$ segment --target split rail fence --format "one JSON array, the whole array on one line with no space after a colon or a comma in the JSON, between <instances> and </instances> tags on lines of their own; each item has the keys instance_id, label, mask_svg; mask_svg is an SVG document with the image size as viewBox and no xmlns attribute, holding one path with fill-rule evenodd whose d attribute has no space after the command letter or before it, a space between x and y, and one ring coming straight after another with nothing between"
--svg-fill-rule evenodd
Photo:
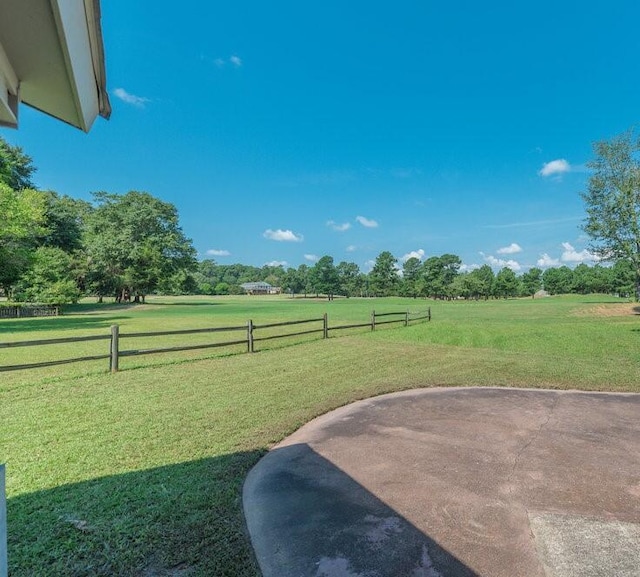
<instances>
[{"instance_id":1,"label":"split rail fence","mask_svg":"<svg viewBox=\"0 0 640 577\"><path fill-rule=\"evenodd\" d=\"M118 372L120 358L135 356L245 345L248 353L257 352L257 343L282 338L315 334L322 335L323 339L329 338L330 331L360 328L369 328L373 332L378 326L390 324L402 324L407 327L412 321L431 320L431 308L427 310L413 313L408 311L379 313L372 311L369 322L330 326L327 313L317 318L274 323L256 324L251 320L242 325L223 327L152 332L120 333L119 325L111 326L110 334L9 342L0 343L0 349L6 348L38 346L95 341L111 341L108 353L32 363L0 366L0 372L45 367L84 361L108 360L110 372ZM217 342L202 343L198 344L121 350L121 341L128 339L176 336L225 332L232 333L243 333L242 338ZM290 326L319 324L323 325L295 332L289 332L259 335L260 331Z\"/></svg>"},{"instance_id":2,"label":"split rail fence","mask_svg":"<svg viewBox=\"0 0 640 577\"><path fill-rule=\"evenodd\" d=\"M0 308L0 319L35 317L40 317L59 316L60 312L60 307L56 305L2 305Z\"/></svg>"}]
</instances>

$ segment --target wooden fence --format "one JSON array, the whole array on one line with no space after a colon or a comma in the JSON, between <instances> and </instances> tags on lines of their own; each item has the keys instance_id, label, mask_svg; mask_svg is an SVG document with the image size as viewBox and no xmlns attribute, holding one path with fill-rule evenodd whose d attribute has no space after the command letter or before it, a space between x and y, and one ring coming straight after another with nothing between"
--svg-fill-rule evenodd
<instances>
[{"instance_id":1,"label":"wooden fence","mask_svg":"<svg viewBox=\"0 0 640 577\"><path fill-rule=\"evenodd\" d=\"M56 305L4 305L0 307L0 319L34 317L40 317L59 316L60 312L60 307Z\"/></svg>"},{"instance_id":2,"label":"wooden fence","mask_svg":"<svg viewBox=\"0 0 640 577\"><path fill-rule=\"evenodd\" d=\"M408 312L398 312L378 313L372 311L369 322L363 323L329 326L327 313L318 318L263 324L255 324L251 319L244 325L225 327L154 332L120 333L119 325L112 325L110 334L79 337L73 337L10 342L0 343L0 348L26 347L105 340L110 340L109 353L25 364L0 366L0 372L45 367L84 361L108 359L110 372L119 371L119 360L123 357L172 352L187 351L241 345L245 345L249 354L257 351L256 343L275 339L314 334L321 334L324 339L329 338L330 331L367 327L374 331L378 326L395 323L401 323L407 327L411 321L431 320L431 308L424 311L414 313ZM121 340L129 339L214 333L243 333L242 338L224 341L179 346L121 350ZM269 329L301 325L320 325L313 328L295 332L288 332L258 336L257 332Z\"/></svg>"}]
</instances>

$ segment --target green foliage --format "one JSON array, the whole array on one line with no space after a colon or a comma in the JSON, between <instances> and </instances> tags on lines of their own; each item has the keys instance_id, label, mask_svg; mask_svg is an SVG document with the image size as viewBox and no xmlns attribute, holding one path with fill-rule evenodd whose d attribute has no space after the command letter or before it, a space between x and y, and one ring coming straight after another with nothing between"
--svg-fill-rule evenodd
<instances>
[{"instance_id":1,"label":"green foliage","mask_svg":"<svg viewBox=\"0 0 640 577\"><path fill-rule=\"evenodd\" d=\"M396 267L397 259L388 251L384 251L377 256L372 270L369 275L370 283L370 289L371 293L377 296L387 296L395 294L400 282L398 275L398 270Z\"/></svg>"},{"instance_id":2,"label":"green foliage","mask_svg":"<svg viewBox=\"0 0 640 577\"><path fill-rule=\"evenodd\" d=\"M0 184L3 184L14 190L20 190L34 187L31 177L35 171L31 158L23 152L21 148L17 146L12 146L0 137Z\"/></svg>"},{"instance_id":3,"label":"green foliage","mask_svg":"<svg viewBox=\"0 0 640 577\"><path fill-rule=\"evenodd\" d=\"M423 265L423 294L436 298L450 298L453 296L452 291L452 284L459 272L461 261L457 255L448 254L444 254L439 257L434 256L427 259Z\"/></svg>"},{"instance_id":4,"label":"green foliage","mask_svg":"<svg viewBox=\"0 0 640 577\"><path fill-rule=\"evenodd\" d=\"M527 272L522 274L520 278L522 293L523 296L532 296L542 288L542 276L543 272L540 268L533 267Z\"/></svg>"},{"instance_id":5,"label":"green foliage","mask_svg":"<svg viewBox=\"0 0 640 577\"><path fill-rule=\"evenodd\" d=\"M293 295L301 293L305 291L307 285L308 269L306 265L301 265L298 269L290 268L287 270L282 282L282 290Z\"/></svg>"},{"instance_id":6,"label":"green foliage","mask_svg":"<svg viewBox=\"0 0 640 577\"><path fill-rule=\"evenodd\" d=\"M630 261L626 260L620 260L615 263L611 270L611 282L610 291L607 291L622 297L629 297L635 294L635 280L636 274Z\"/></svg>"},{"instance_id":7,"label":"green foliage","mask_svg":"<svg viewBox=\"0 0 640 577\"><path fill-rule=\"evenodd\" d=\"M66 195L62 196L52 191L42 191L45 201L45 219L44 230L38 239L38 244L43 246L58 247L68 253L83 249L83 234L85 222L92 210L91 204L85 201L72 198Z\"/></svg>"},{"instance_id":8,"label":"green foliage","mask_svg":"<svg viewBox=\"0 0 640 577\"><path fill-rule=\"evenodd\" d=\"M340 292L348 297L360 296L364 287L364 279L357 264L352 262L341 261L336 267L337 274L339 279Z\"/></svg>"},{"instance_id":9,"label":"green foliage","mask_svg":"<svg viewBox=\"0 0 640 577\"><path fill-rule=\"evenodd\" d=\"M500 270L496 276L494 286L494 295L499 298L505 298L518 296L519 290L519 281L514 271L507 267L505 267Z\"/></svg>"},{"instance_id":10,"label":"green foliage","mask_svg":"<svg viewBox=\"0 0 640 577\"><path fill-rule=\"evenodd\" d=\"M164 295L179 295L198 294L198 287L192 273L184 269L180 269L172 275L167 277L162 277L158 283L157 292Z\"/></svg>"},{"instance_id":11,"label":"green foliage","mask_svg":"<svg viewBox=\"0 0 640 577\"><path fill-rule=\"evenodd\" d=\"M144 300L145 296L157 288L162 279L170 277L181 270L191 270L195 265L195 251L179 227L177 210L172 204L164 202L145 192L132 191L122 196L102 192L94 195L98 206L87 216L86 241L86 251L91 264L90 280L92 289L100 296L115 292Z\"/></svg>"},{"instance_id":12,"label":"green foliage","mask_svg":"<svg viewBox=\"0 0 640 577\"><path fill-rule=\"evenodd\" d=\"M4 183L0 183L0 220L0 243L6 242L10 240L24 240L42 233L44 229L46 206L44 196L37 191L30 189L15 190Z\"/></svg>"},{"instance_id":13,"label":"green foliage","mask_svg":"<svg viewBox=\"0 0 640 577\"><path fill-rule=\"evenodd\" d=\"M32 266L18 284L14 294L14 299L19 302L29 302L49 304L58 304L75 303L80 299L80 292L72 275L73 267L73 258L58 247L40 247L34 251Z\"/></svg>"},{"instance_id":14,"label":"green foliage","mask_svg":"<svg viewBox=\"0 0 640 577\"><path fill-rule=\"evenodd\" d=\"M544 271L542 277L544 289L551 295L562 294L568 294L572 292L574 285L573 272L568 266L563 266L556 268L550 268Z\"/></svg>"},{"instance_id":15,"label":"green foliage","mask_svg":"<svg viewBox=\"0 0 640 577\"><path fill-rule=\"evenodd\" d=\"M340 291L340 278L333 261L332 257L327 255L320 258L310 271L311 286L316 293L327 295L330 300L332 299L334 294Z\"/></svg>"},{"instance_id":16,"label":"green foliage","mask_svg":"<svg viewBox=\"0 0 640 577\"><path fill-rule=\"evenodd\" d=\"M420 293L419 283L422 264L421 260L416 257L411 257L403 263L403 273L402 292L403 296L417 297Z\"/></svg>"},{"instance_id":17,"label":"green foliage","mask_svg":"<svg viewBox=\"0 0 640 577\"><path fill-rule=\"evenodd\" d=\"M44 233L45 213L45 199L41 193L30 189L14 190L4 183L0 183L0 286L7 295L11 295L13 286L28 268L31 260L33 247L35 246L37 237Z\"/></svg>"},{"instance_id":18,"label":"green foliage","mask_svg":"<svg viewBox=\"0 0 640 577\"><path fill-rule=\"evenodd\" d=\"M587 217L583 229L594 241L594 251L604 259L611 261L627 260L632 263L636 276L636 300L640 298L640 141L631 130L608 141L594 143L595 158L587 165L592 170L587 189L582 195L586 205Z\"/></svg>"},{"instance_id":19,"label":"green foliage","mask_svg":"<svg viewBox=\"0 0 640 577\"><path fill-rule=\"evenodd\" d=\"M495 274L489 265L485 264L479 268L471 271L470 276L475 280L475 289L477 292L477 296L486 299L493 294L493 288L495 280Z\"/></svg>"}]
</instances>

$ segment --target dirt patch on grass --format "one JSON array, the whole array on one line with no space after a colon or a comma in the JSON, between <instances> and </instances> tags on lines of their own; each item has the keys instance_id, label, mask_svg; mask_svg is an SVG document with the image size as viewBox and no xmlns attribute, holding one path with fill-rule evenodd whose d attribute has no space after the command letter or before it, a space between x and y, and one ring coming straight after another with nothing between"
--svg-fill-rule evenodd
<instances>
[{"instance_id":1,"label":"dirt patch on grass","mask_svg":"<svg viewBox=\"0 0 640 577\"><path fill-rule=\"evenodd\" d=\"M637 303L604 303L580 309L573 313L577 316L606 317L628 316L633 315L640 315L640 305Z\"/></svg>"}]
</instances>

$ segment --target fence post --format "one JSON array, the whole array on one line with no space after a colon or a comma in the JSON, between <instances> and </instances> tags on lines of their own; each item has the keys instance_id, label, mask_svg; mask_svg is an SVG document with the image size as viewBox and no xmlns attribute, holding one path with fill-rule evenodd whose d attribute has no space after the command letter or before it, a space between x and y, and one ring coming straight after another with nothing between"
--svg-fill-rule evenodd
<instances>
[{"instance_id":1,"label":"fence post","mask_svg":"<svg viewBox=\"0 0 640 577\"><path fill-rule=\"evenodd\" d=\"M7 577L8 573L7 532L6 499L5 466L4 464L0 464L0 577Z\"/></svg>"},{"instance_id":2,"label":"fence post","mask_svg":"<svg viewBox=\"0 0 640 577\"><path fill-rule=\"evenodd\" d=\"M431 321L431 309L432 308L428 307L428 321Z\"/></svg>"},{"instance_id":3,"label":"fence post","mask_svg":"<svg viewBox=\"0 0 640 577\"><path fill-rule=\"evenodd\" d=\"M374 331L375 329L375 310L373 310L371 314L371 331Z\"/></svg>"},{"instance_id":4,"label":"fence post","mask_svg":"<svg viewBox=\"0 0 640 577\"><path fill-rule=\"evenodd\" d=\"M110 371L113 373L118 372L119 368L119 325L112 325L111 328L110 355Z\"/></svg>"},{"instance_id":5,"label":"fence post","mask_svg":"<svg viewBox=\"0 0 640 577\"><path fill-rule=\"evenodd\" d=\"M327 339L328 337L328 316L326 312L325 312L323 316L323 339Z\"/></svg>"},{"instance_id":6,"label":"fence post","mask_svg":"<svg viewBox=\"0 0 640 577\"><path fill-rule=\"evenodd\" d=\"M253 330L254 328L252 320L247 321L247 341L248 353L251 353L255 352L254 349L254 343Z\"/></svg>"},{"instance_id":7,"label":"fence post","mask_svg":"<svg viewBox=\"0 0 640 577\"><path fill-rule=\"evenodd\" d=\"M404 326L407 327L409 322L409 311L406 311L405 315L405 319Z\"/></svg>"}]
</instances>

